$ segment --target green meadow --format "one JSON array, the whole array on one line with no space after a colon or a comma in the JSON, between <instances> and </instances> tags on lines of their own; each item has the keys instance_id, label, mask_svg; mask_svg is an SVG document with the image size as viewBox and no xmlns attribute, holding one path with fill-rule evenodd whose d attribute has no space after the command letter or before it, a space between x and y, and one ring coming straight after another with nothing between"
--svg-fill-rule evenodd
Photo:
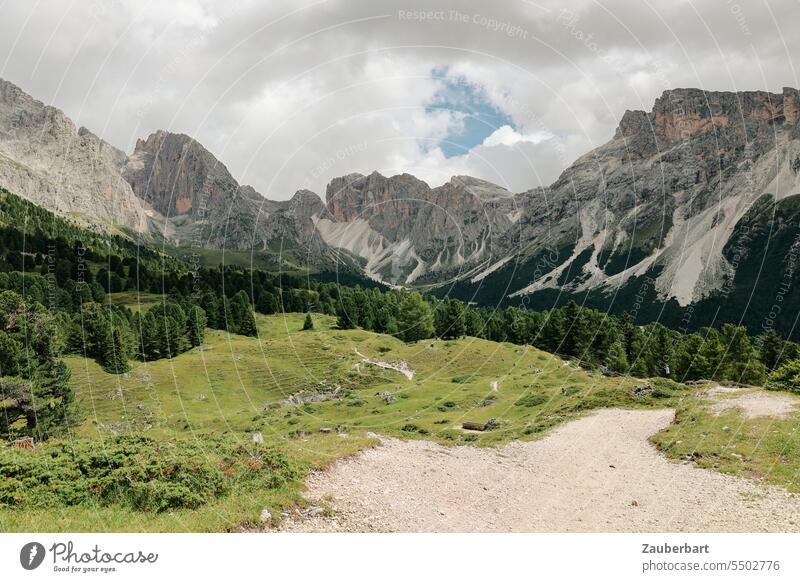
<instances>
[{"instance_id":1,"label":"green meadow","mask_svg":"<svg viewBox=\"0 0 800 582\"><path fill-rule=\"evenodd\" d=\"M199 507L155 512L113 505L0 510L0 530L9 531L228 531L254 527L266 507L277 521L282 510L302 503L302 474L377 443L376 435L432 440L447 445L495 446L517 439L540 439L551 428L602 407L640 408L673 407L678 411L676 424L652 439L670 458L745 476L760 478L795 490L800 456L795 439L796 420L746 420L733 410L717 417L708 411L700 389L663 379L649 379L653 389L637 397L634 389L646 381L628 377L608 377L534 348L471 338L420 341L409 345L395 338L366 331L336 329L335 318L313 314L314 330L302 331L305 314L257 315L258 337L246 337L208 329L203 345L172 359L135 364L127 374L107 374L95 361L73 356L66 358L77 395L79 419L67 438L106 444L121 435L145 435L159 442L204 443L213 438L246 445L259 432L266 446L282 451L297 467L299 477L275 487L233 487L227 494ZM114 299L145 310L156 299L115 295ZM463 422L486 423L494 418L490 431L463 430ZM732 436L723 426L736 426L735 440ZM46 456L49 443L35 452ZM412 378L392 367L413 371Z\"/></svg>"}]
</instances>

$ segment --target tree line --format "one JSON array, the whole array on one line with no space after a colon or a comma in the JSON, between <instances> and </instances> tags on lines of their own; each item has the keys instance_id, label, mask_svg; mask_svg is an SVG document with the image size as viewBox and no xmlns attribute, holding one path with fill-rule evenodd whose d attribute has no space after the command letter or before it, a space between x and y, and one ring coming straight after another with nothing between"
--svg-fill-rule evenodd
<instances>
[{"instance_id":1,"label":"tree line","mask_svg":"<svg viewBox=\"0 0 800 582\"><path fill-rule=\"evenodd\" d=\"M416 341L433 337L452 338L467 336L536 347L543 350L579 360L582 365L601 368L608 372L645 377L660 376L680 381L704 379L762 385L769 374L787 363L800 358L800 345L782 338L774 329L753 338L745 327L727 323L718 329L709 327L687 334L670 329L657 322L639 326L630 314L612 315L571 302L562 307L540 312L511 307L500 310L472 306L450 298L441 300L410 291L340 288L338 292L338 325L343 328L361 327L376 332L393 334L407 341Z\"/></svg>"}]
</instances>

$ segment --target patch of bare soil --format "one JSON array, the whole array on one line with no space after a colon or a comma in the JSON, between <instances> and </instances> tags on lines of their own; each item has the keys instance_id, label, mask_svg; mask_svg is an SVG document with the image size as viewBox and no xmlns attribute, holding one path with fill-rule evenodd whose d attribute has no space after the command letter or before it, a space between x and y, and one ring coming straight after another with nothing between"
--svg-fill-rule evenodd
<instances>
[{"instance_id":1,"label":"patch of bare soil","mask_svg":"<svg viewBox=\"0 0 800 582\"><path fill-rule=\"evenodd\" d=\"M738 409L741 415L746 418L759 418L764 417L785 418L797 410L800 399L790 395L771 392L760 389L755 389L734 397L722 398L717 398L710 408L713 413L718 414L733 408ZM717 392L713 394L709 391L713 399L714 394L729 394L731 393Z\"/></svg>"},{"instance_id":2,"label":"patch of bare soil","mask_svg":"<svg viewBox=\"0 0 800 582\"><path fill-rule=\"evenodd\" d=\"M734 394L740 393L744 391L744 388L736 387L715 386L705 391L705 395L713 397L725 395Z\"/></svg>"},{"instance_id":3,"label":"patch of bare soil","mask_svg":"<svg viewBox=\"0 0 800 582\"><path fill-rule=\"evenodd\" d=\"M307 496L312 502L330 509L283 520L282 531L311 532L588 532L800 531L800 499L784 490L666 460L646 439L671 423L673 411L609 410L601 411L558 428L539 442L514 442L501 448L447 447L425 441L404 441L385 437L382 445L334 464L329 470L309 476Z\"/></svg>"},{"instance_id":4,"label":"patch of bare soil","mask_svg":"<svg viewBox=\"0 0 800 582\"><path fill-rule=\"evenodd\" d=\"M415 372L410 367L408 363L406 362L391 363L382 361L372 360L361 354L358 350L354 348L354 351L364 362L381 368L394 370L404 375L408 380L412 380Z\"/></svg>"}]
</instances>

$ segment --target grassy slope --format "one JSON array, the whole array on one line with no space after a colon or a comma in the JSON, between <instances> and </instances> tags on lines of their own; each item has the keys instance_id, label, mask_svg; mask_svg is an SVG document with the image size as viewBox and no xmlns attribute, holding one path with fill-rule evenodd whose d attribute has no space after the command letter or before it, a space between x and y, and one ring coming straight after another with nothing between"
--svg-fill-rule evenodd
<instances>
[{"instance_id":1,"label":"grassy slope","mask_svg":"<svg viewBox=\"0 0 800 582\"><path fill-rule=\"evenodd\" d=\"M154 436L169 438L225 432L240 434L262 431L267 439L296 439L300 432L315 433L322 427L341 428L349 433L377 432L406 436L425 436L439 440L493 444L517 438L530 438L549 427L583 411L603 406L651 406L663 404L657 397L637 402L630 394L634 379L611 379L583 371L537 349L470 338L451 341L434 340L408 345L391 337L360 330L335 330L333 318L316 315L314 332L301 332L304 314L259 317L259 339L208 330L205 345L173 359L136 365L130 373L118 376L105 373L95 362L76 357L67 357L87 419L75 432L81 436L103 436L112 425L115 430L145 430ZM301 390L315 391L322 382L349 390L348 397L291 408L278 406L281 401ZM486 421L492 417L508 422L498 429L479 435L453 430L464 421ZM411 381L398 372L364 364L355 349L372 360L409 363L416 373ZM397 401L388 405L377 393L390 392Z\"/></svg>"},{"instance_id":2,"label":"grassy slope","mask_svg":"<svg viewBox=\"0 0 800 582\"><path fill-rule=\"evenodd\" d=\"M134 291L122 291L124 292L112 293L108 295L110 302L115 305L125 306L136 312L145 312L154 306L162 300L163 296L159 294L141 293Z\"/></svg>"},{"instance_id":3,"label":"grassy slope","mask_svg":"<svg viewBox=\"0 0 800 582\"><path fill-rule=\"evenodd\" d=\"M701 392L680 403L677 408L675 423L651 439L658 448L671 459L691 462L700 467L749 478L783 487L795 493L800 493L800 412L796 412L786 417L769 417L745 418L734 408L716 415L707 409L712 402L704 398ZM767 393L797 399L795 410L800 411L800 397L785 393Z\"/></svg>"},{"instance_id":4,"label":"grassy slope","mask_svg":"<svg viewBox=\"0 0 800 582\"><path fill-rule=\"evenodd\" d=\"M771 472L771 481L796 489L790 482L800 467L797 445L782 448L792 421L782 421L744 420L734 411L717 418L702 411L705 403L690 389L664 383L655 395L634 399L630 389L641 381L629 378L608 378L582 370L537 349L470 338L450 341L432 340L409 345L393 338L360 330L337 330L333 318L315 315L315 332L301 332L304 314L258 316L259 339L208 330L205 345L171 360L136 364L130 373L118 376L105 373L95 362L76 357L67 358L85 419L74 431L75 436L102 439L114 431L143 431L157 439L192 439L208 434L228 434L233 439L248 439L251 432L260 431L267 442L281 443L306 467L319 467L374 443L369 432L412 438L428 438L447 444L496 445L515 439L537 439L551 427L598 407L678 407L678 424L653 439L670 457L685 458L688 450L702 453L693 457L697 462L717 456L727 461L710 467L752 476L753 461L763 467L782 458L784 465ZM153 515L118 509L71 508L60 512L0 512L0 530L216 531L234 529L244 523L256 521L263 507L280 508L300 501L300 483L256 496L236 494L199 510ZM295 407L282 407L277 403L302 389L316 390L321 383L346 389L347 397ZM739 459L726 441L707 437L708 432L735 425L748 455ZM373 360L409 363L416 373L412 381L395 371L364 364L354 349ZM485 421L492 417L502 421L496 430L480 433L462 431L462 421ZM378 394L389 391L397 400L389 405ZM318 432L325 426L334 429L329 435ZM784 451L778 458L773 454L777 447Z\"/></svg>"}]
</instances>

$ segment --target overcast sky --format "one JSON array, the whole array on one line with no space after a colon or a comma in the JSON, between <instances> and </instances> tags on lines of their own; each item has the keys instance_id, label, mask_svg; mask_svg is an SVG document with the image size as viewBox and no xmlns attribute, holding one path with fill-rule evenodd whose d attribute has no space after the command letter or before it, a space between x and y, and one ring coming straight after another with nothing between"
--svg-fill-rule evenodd
<instances>
[{"instance_id":1,"label":"overcast sky","mask_svg":"<svg viewBox=\"0 0 800 582\"><path fill-rule=\"evenodd\" d=\"M302 187L323 195L329 178L352 172L412 173L436 186L456 174L473 174L516 191L550 183L573 159L610 139L625 109L648 109L666 88L697 87L709 90L771 90L800 85L793 56L800 55L799 0L602 0L399 1L211 0L0 0L0 76L17 84L37 98L62 109L77 122L130 153L137 140L158 129L190 134L216 155L242 184L250 184L270 199L286 199Z\"/></svg>"}]
</instances>

